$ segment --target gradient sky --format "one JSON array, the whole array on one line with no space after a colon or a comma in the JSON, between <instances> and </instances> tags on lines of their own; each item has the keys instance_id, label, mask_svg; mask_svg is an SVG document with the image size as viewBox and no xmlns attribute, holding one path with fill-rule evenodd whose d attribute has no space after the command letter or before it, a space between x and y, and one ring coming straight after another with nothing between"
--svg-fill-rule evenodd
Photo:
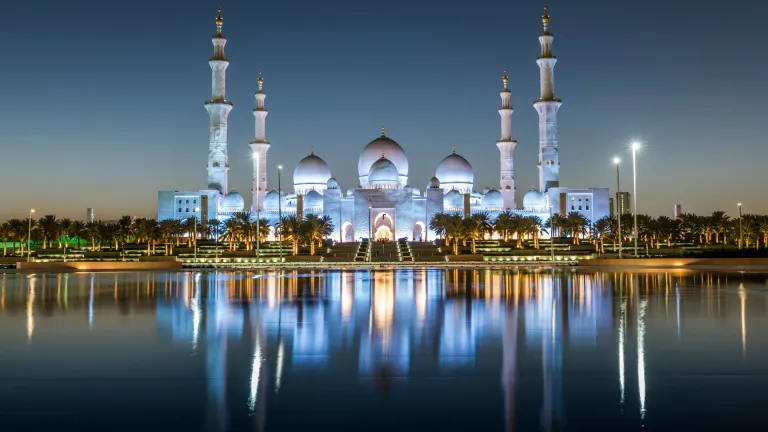
<instances>
[{"instance_id":1,"label":"gradient sky","mask_svg":"<svg viewBox=\"0 0 768 432\"><path fill-rule=\"evenodd\" d=\"M538 66L541 1L391 0L377 3L343 0L328 2L270 1L223 3L229 67L227 97L235 104L229 120L230 187L241 192L250 206L250 141L254 138L253 97L259 68L264 69L269 149L269 188L276 187L276 164L284 164L283 186L291 187L293 166L315 146L316 154L326 159L343 189L357 186L357 158L364 145L378 136L381 122L410 156L409 182L422 190L452 145L474 165L476 189L498 184L499 91L502 70L508 67L513 108L513 134L519 143L515 153L518 199L537 182L537 117L531 103L538 95ZM210 58L216 1L115 2L38 0L7 5L2 90L6 102L0 106L0 129L4 132L0 219L24 216L29 207L63 217L85 218L86 207L95 207L99 219L113 219L123 214L156 217L157 189L197 190L205 187L209 121L202 103L210 97ZM742 201L746 213L768 213L763 187L768 150L764 144L767 57L763 53L768 37L761 29L768 3L755 1L590 0L580 2L553 0L549 3L555 37L556 95L564 100L558 120L562 186L572 187L608 186L615 190L614 154L623 157L622 187L631 186L631 158L626 146L634 138L646 143L637 165L639 212L671 215L674 203L681 203L685 212L707 213L719 209L736 214L736 201Z\"/></svg>"}]
</instances>

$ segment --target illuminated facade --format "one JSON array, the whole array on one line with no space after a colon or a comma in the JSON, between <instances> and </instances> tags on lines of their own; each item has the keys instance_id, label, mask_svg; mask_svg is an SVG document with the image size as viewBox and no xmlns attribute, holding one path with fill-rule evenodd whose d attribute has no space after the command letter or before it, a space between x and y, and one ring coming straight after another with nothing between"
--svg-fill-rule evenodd
<instances>
[{"instance_id":1,"label":"illuminated facade","mask_svg":"<svg viewBox=\"0 0 768 432\"><path fill-rule=\"evenodd\" d=\"M557 132L557 113L563 102L554 94L554 68L556 60L552 53L553 36L549 28L550 19L545 6L542 20L543 32L539 37L541 52L537 61L540 71L540 96L533 104L539 115L539 189L526 192L519 207L515 199L514 152L518 142L513 138L511 97L506 70L502 78L500 117L502 137L496 142L499 152L499 184L495 189L475 190L473 168L467 159L453 151L440 161L423 191L409 182L409 160L402 146L386 135L383 125L380 136L367 144L361 151L358 162L358 185L344 192L332 174L331 167L313 151L298 162L293 172L293 191L267 191L266 179L268 142L265 121L267 114L261 72L259 76L255 110L255 140L250 144L253 157L253 174L251 210L257 211L275 227L280 216L313 214L330 217L334 228L331 238L337 241L356 241L362 238L424 240L435 239L436 233L428 231L429 222L436 213L443 212L465 216L485 212L492 219L505 210L521 215L538 217L543 223L553 214L579 213L591 222L610 215L608 188L573 189L560 186ZM222 20L220 14L216 21L218 33L213 37L214 55L210 61L213 74L213 96L206 104L210 117L210 136L208 170L208 190L196 192L159 191L158 219L184 219L191 216L224 219L246 208L243 197L235 191L227 192L227 117L232 105L225 99L225 72L229 64L224 55L225 38L221 33ZM203 200L203 195L208 205L197 213L185 205L187 200Z\"/></svg>"}]
</instances>

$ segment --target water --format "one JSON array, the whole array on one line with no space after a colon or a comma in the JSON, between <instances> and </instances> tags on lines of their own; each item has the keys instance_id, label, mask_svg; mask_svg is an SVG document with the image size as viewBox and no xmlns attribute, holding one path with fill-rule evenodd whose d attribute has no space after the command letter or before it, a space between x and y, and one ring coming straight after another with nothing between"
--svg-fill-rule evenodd
<instances>
[{"instance_id":1,"label":"water","mask_svg":"<svg viewBox=\"0 0 768 432\"><path fill-rule=\"evenodd\" d=\"M0 431L76 430L81 431L370 430L727 430L754 429L768 421L763 398L768 384L767 275L743 273L526 271L417 269L398 271L247 273L120 273L41 275L0 274Z\"/></svg>"}]
</instances>

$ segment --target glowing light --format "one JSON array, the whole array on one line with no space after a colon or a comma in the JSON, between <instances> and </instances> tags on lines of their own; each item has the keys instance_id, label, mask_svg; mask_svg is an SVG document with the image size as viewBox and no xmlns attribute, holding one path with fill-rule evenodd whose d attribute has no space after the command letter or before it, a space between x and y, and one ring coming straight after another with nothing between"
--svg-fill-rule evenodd
<instances>
[{"instance_id":1,"label":"glowing light","mask_svg":"<svg viewBox=\"0 0 768 432\"><path fill-rule=\"evenodd\" d=\"M26 312L27 318L27 331L28 343L31 343L32 338L34 331L35 326L34 319L34 309L35 291L34 286L35 278L31 277L29 284L30 284L29 288L27 304Z\"/></svg>"},{"instance_id":2,"label":"glowing light","mask_svg":"<svg viewBox=\"0 0 768 432\"><path fill-rule=\"evenodd\" d=\"M93 321L94 315L93 311L94 295L94 289L95 275L91 273L90 282L89 305L88 319L89 321L89 328L92 329L93 325Z\"/></svg>"},{"instance_id":3,"label":"glowing light","mask_svg":"<svg viewBox=\"0 0 768 432\"><path fill-rule=\"evenodd\" d=\"M200 306L200 296L199 287L196 286L195 291L195 295L191 303L190 308L192 312L193 316L193 326L192 347L194 353L197 347L199 335L199 330L202 316L202 312ZM199 280L195 282L199 284Z\"/></svg>"},{"instance_id":4,"label":"glowing light","mask_svg":"<svg viewBox=\"0 0 768 432\"><path fill-rule=\"evenodd\" d=\"M741 328L742 350L742 355L746 357L746 291L742 282L739 287L739 295L741 302Z\"/></svg>"},{"instance_id":5,"label":"glowing light","mask_svg":"<svg viewBox=\"0 0 768 432\"><path fill-rule=\"evenodd\" d=\"M255 343L255 347L252 368L252 373L250 383L250 388L249 407L250 411L254 411L258 395L258 389L260 377L262 359L261 356L261 345L259 336L257 335Z\"/></svg>"},{"instance_id":6,"label":"glowing light","mask_svg":"<svg viewBox=\"0 0 768 432\"><path fill-rule=\"evenodd\" d=\"M631 143L631 149L634 151L636 151L640 149L641 147L641 143L636 141Z\"/></svg>"},{"instance_id":7,"label":"glowing light","mask_svg":"<svg viewBox=\"0 0 768 432\"><path fill-rule=\"evenodd\" d=\"M647 300L642 300L640 304L637 321L638 355L638 385L640 404L640 412L641 420L644 419L646 412L646 391L645 372L644 349L645 325L644 321L647 305Z\"/></svg>"},{"instance_id":8,"label":"glowing light","mask_svg":"<svg viewBox=\"0 0 768 432\"><path fill-rule=\"evenodd\" d=\"M617 165L620 164L621 161L620 158L616 157L613 158L613 163Z\"/></svg>"},{"instance_id":9,"label":"glowing light","mask_svg":"<svg viewBox=\"0 0 768 432\"><path fill-rule=\"evenodd\" d=\"M280 340L278 348L277 361L275 381L275 393L278 393L280 388L282 372L284 360L284 348L282 340Z\"/></svg>"},{"instance_id":10,"label":"glowing light","mask_svg":"<svg viewBox=\"0 0 768 432\"><path fill-rule=\"evenodd\" d=\"M626 300L623 300L621 306L621 310L619 326L619 380L621 395L620 403L623 408L625 401L625 357L624 359L625 335L626 304Z\"/></svg>"}]
</instances>

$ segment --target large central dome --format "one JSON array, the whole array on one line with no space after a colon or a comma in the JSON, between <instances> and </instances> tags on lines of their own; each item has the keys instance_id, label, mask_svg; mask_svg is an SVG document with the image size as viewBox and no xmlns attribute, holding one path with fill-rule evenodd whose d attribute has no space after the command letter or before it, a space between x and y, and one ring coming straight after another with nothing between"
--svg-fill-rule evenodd
<instances>
[{"instance_id":1,"label":"large central dome","mask_svg":"<svg viewBox=\"0 0 768 432\"><path fill-rule=\"evenodd\" d=\"M331 170L325 161L321 158L317 156L313 152L301 160L296 166L293 177L295 192L305 194L312 190L320 191L321 193L326 189L328 180L331 178Z\"/></svg>"},{"instance_id":2,"label":"large central dome","mask_svg":"<svg viewBox=\"0 0 768 432\"><path fill-rule=\"evenodd\" d=\"M455 153L455 148L453 153L444 158L437 167L435 176L438 178L445 192L455 189L462 193L468 193L472 191L474 174L471 166L465 158Z\"/></svg>"},{"instance_id":3,"label":"large central dome","mask_svg":"<svg viewBox=\"0 0 768 432\"><path fill-rule=\"evenodd\" d=\"M405 152L398 143L384 135L384 131L382 129L382 136L370 142L363 150L359 158L358 167L359 176L361 185L366 185L368 182L368 175L373 164L384 156L387 159L392 162L397 170L400 185L404 186L407 184L408 166L408 161Z\"/></svg>"}]
</instances>

